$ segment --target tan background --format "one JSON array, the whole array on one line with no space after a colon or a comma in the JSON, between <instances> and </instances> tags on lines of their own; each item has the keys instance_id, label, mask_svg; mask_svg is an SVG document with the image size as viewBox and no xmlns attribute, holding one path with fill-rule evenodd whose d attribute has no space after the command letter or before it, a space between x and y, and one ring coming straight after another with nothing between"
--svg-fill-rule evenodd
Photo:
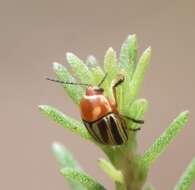
<instances>
[{"instance_id":1,"label":"tan background","mask_svg":"<svg viewBox=\"0 0 195 190\"><path fill-rule=\"evenodd\" d=\"M64 180L58 173L56 164L51 154L50 147L52 141L57 140L66 145L89 173L103 183L109 190L113 189L112 183L97 166L96 160L104 155L95 146L74 135L68 131L57 126L39 113L37 109L37 104L49 104L57 107L67 114L79 119L78 108L74 106L61 88L44 80L44 76L53 76L51 62L58 61L66 64L64 53L69 50L84 59L89 54L94 54L101 61L107 48L112 45L118 52L122 42L129 33L136 33L139 40L139 52L143 51L147 46L151 45L153 49L152 62L146 76L140 96L148 99L150 103L150 109L145 117L146 123L143 129L139 134L140 151L143 152L163 131L177 114L181 111L187 109L191 110L191 117L188 125L171 145L163 156L156 161L149 174L149 181L159 190L171 190L186 166L195 154L195 119L195 110L194 103L195 91L194 87L195 79L195 4L193 0L179 1L171 0L156 1L152 0L144 1L115 1L111 0L103 1L49 0L39 0L29 1L25 0L1 1L0 10L0 79L1 83L0 90L1 111L0 144L0 189L5 190L55 190L69 189Z\"/></svg>"}]
</instances>

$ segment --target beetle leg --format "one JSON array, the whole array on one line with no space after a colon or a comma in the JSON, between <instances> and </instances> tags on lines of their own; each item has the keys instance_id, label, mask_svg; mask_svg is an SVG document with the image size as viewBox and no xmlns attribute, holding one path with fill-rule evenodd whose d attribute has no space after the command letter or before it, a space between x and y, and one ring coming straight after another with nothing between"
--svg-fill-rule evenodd
<instances>
[{"instance_id":1,"label":"beetle leg","mask_svg":"<svg viewBox=\"0 0 195 190\"><path fill-rule=\"evenodd\" d=\"M119 86L123 81L124 83L124 78L125 80L124 75L120 74L116 76L118 77L116 79L112 81L112 90L115 102L115 106L117 107L117 100L116 91L116 87Z\"/></svg>"},{"instance_id":2,"label":"beetle leg","mask_svg":"<svg viewBox=\"0 0 195 190\"><path fill-rule=\"evenodd\" d=\"M134 122L135 123L139 124L143 124L144 122L144 120L139 120L132 118L128 116L121 115L121 117L122 117ZM139 127L135 129L130 129L131 131L135 131L135 132L142 129L140 128L142 127Z\"/></svg>"},{"instance_id":3,"label":"beetle leg","mask_svg":"<svg viewBox=\"0 0 195 190\"><path fill-rule=\"evenodd\" d=\"M122 116L125 118L134 122L135 123L140 124L144 124L144 120L138 120L128 116Z\"/></svg>"},{"instance_id":4,"label":"beetle leg","mask_svg":"<svg viewBox=\"0 0 195 190\"><path fill-rule=\"evenodd\" d=\"M136 131L134 132L141 130L141 127L134 129L129 129L132 131Z\"/></svg>"}]
</instances>

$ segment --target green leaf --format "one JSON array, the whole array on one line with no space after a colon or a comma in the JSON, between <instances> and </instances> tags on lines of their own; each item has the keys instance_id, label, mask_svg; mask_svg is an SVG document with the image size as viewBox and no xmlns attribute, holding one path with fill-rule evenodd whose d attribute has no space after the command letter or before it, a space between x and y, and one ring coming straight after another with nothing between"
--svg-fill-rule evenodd
<instances>
[{"instance_id":1,"label":"green leaf","mask_svg":"<svg viewBox=\"0 0 195 190\"><path fill-rule=\"evenodd\" d=\"M132 70L133 71L134 71L136 66L137 60L137 39L135 34L131 35L128 37L129 41L128 46L129 52L130 62Z\"/></svg>"},{"instance_id":2,"label":"green leaf","mask_svg":"<svg viewBox=\"0 0 195 190\"><path fill-rule=\"evenodd\" d=\"M134 101L140 89L141 84L143 80L146 69L150 61L151 55L151 49L149 46L144 52L138 62L138 64L134 73L128 89L127 90L126 95L127 93L129 94L125 96L125 100L126 104L124 105L124 109L127 110L129 105Z\"/></svg>"},{"instance_id":3,"label":"green leaf","mask_svg":"<svg viewBox=\"0 0 195 190\"><path fill-rule=\"evenodd\" d=\"M189 114L189 113L190 112L186 111L184 112L183 112L171 123L169 128L166 129L163 133L154 143L145 153L143 157L143 164L147 167L148 167L164 152L167 147L186 124L188 120Z\"/></svg>"},{"instance_id":4,"label":"green leaf","mask_svg":"<svg viewBox=\"0 0 195 190\"><path fill-rule=\"evenodd\" d=\"M120 98L120 103L119 105L121 113L126 114L126 109L128 105L128 97L127 93L129 93L131 89L130 87L130 83L132 79L132 76L136 68L137 58L137 41L135 33L134 35L129 35L127 39L124 43L121 49L120 65L124 65L119 67L121 67L124 68L123 73L124 71L125 79L125 80L123 84L120 88L121 88L120 92L120 96L124 97L122 98Z\"/></svg>"},{"instance_id":5,"label":"green leaf","mask_svg":"<svg viewBox=\"0 0 195 190\"><path fill-rule=\"evenodd\" d=\"M100 159L99 158L98 163L100 167L113 181L118 182L122 184L124 183L123 175L122 175L121 171L117 170L110 162L104 159Z\"/></svg>"},{"instance_id":6,"label":"green leaf","mask_svg":"<svg viewBox=\"0 0 195 190\"><path fill-rule=\"evenodd\" d=\"M156 189L152 186L150 185L148 186L147 186L143 189L146 190L154 190Z\"/></svg>"},{"instance_id":7,"label":"green leaf","mask_svg":"<svg viewBox=\"0 0 195 190\"><path fill-rule=\"evenodd\" d=\"M96 60L95 56L91 55L89 55L88 57L87 55L86 64L88 68L90 68L98 66L97 60Z\"/></svg>"},{"instance_id":8,"label":"green leaf","mask_svg":"<svg viewBox=\"0 0 195 190\"><path fill-rule=\"evenodd\" d=\"M96 86L103 78L105 75L105 74L101 68L102 67L97 66L92 68L91 69L91 73L92 71L95 81ZM105 82L104 84L101 86L105 86Z\"/></svg>"},{"instance_id":9,"label":"green leaf","mask_svg":"<svg viewBox=\"0 0 195 190\"><path fill-rule=\"evenodd\" d=\"M113 48L110 47L107 51L104 58L104 69L105 73L107 73L108 74L106 80L105 79L105 83L104 87L107 89L108 93L107 95L111 97L112 97L112 93L111 84L112 80L115 78L117 73L119 73L119 69L117 65L117 62L116 53Z\"/></svg>"},{"instance_id":10,"label":"green leaf","mask_svg":"<svg viewBox=\"0 0 195 190\"><path fill-rule=\"evenodd\" d=\"M128 74L132 74L135 68L137 55L137 41L135 33L134 35L129 35L128 37L122 45L120 53L120 64L119 64L121 69L123 69L127 70Z\"/></svg>"},{"instance_id":11,"label":"green leaf","mask_svg":"<svg viewBox=\"0 0 195 190\"><path fill-rule=\"evenodd\" d=\"M81 97L83 96L84 92L84 91L82 87L77 85L75 86L76 85L71 85L63 84L63 86L65 90L72 99L77 105L79 105ZM58 63L53 63L53 68L56 75L59 80L63 81L74 82L76 83L76 81L67 70L65 67Z\"/></svg>"},{"instance_id":12,"label":"green leaf","mask_svg":"<svg viewBox=\"0 0 195 190\"><path fill-rule=\"evenodd\" d=\"M96 58L92 55L91 55L87 57L86 64L92 73L95 81L96 86L99 82L100 82L105 75L105 74L104 72L98 64Z\"/></svg>"},{"instance_id":13,"label":"green leaf","mask_svg":"<svg viewBox=\"0 0 195 190\"><path fill-rule=\"evenodd\" d=\"M61 170L61 174L68 179L74 180L78 182L83 185L83 186L89 190L106 190L101 184L88 175L83 172L82 171L71 168L66 167L68 168L64 168Z\"/></svg>"},{"instance_id":14,"label":"green leaf","mask_svg":"<svg viewBox=\"0 0 195 190\"><path fill-rule=\"evenodd\" d=\"M39 108L43 114L47 116L55 122L63 127L68 129L74 133L77 134L86 139L91 139L92 141L91 137L87 131L84 125L77 121L65 115L56 109L50 106L46 105L40 105Z\"/></svg>"},{"instance_id":15,"label":"green leaf","mask_svg":"<svg viewBox=\"0 0 195 190\"><path fill-rule=\"evenodd\" d=\"M189 190L193 182L195 182L195 157L188 166L181 177L180 178L178 183L175 187L174 190Z\"/></svg>"},{"instance_id":16,"label":"green leaf","mask_svg":"<svg viewBox=\"0 0 195 190\"><path fill-rule=\"evenodd\" d=\"M134 101L131 106L129 110L129 114L128 115L133 118L139 120L143 119L143 117L148 108L148 101L144 99L138 99ZM140 127L140 125L133 122L131 122L131 129L136 129Z\"/></svg>"},{"instance_id":17,"label":"green leaf","mask_svg":"<svg viewBox=\"0 0 195 190\"><path fill-rule=\"evenodd\" d=\"M79 169L81 169L78 163L73 157L72 153L64 147L61 143L55 142L52 145L52 147L53 153L60 167L60 168L69 167Z\"/></svg>"},{"instance_id":18,"label":"green leaf","mask_svg":"<svg viewBox=\"0 0 195 190\"><path fill-rule=\"evenodd\" d=\"M66 55L68 63L69 63L73 70L76 75L78 76L82 83L91 84L95 84L95 81L92 73L89 69L86 64L75 55L72 53L67 53Z\"/></svg>"},{"instance_id":19,"label":"green leaf","mask_svg":"<svg viewBox=\"0 0 195 190\"><path fill-rule=\"evenodd\" d=\"M109 74L109 75L113 75L114 72L115 74L117 67L117 62L116 53L113 48L110 47L107 51L104 58L104 68L105 72Z\"/></svg>"},{"instance_id":20,"label":"green leaf","mask_svg":"<svg viewBox=\"0 0 195 190\"><path fill-rule=\"evenodd\" d=\"M68 167L73 168L78 170L82 170L81 169L78 163L73 157L73 156L62 144L55 142L54 144L53 142L52 148L54 155L60 167L61 168ZM70 179L68 181L70 186L75 190L85 190L85 189L81 184L74 180Z\"/></svg>"}]
</instances>

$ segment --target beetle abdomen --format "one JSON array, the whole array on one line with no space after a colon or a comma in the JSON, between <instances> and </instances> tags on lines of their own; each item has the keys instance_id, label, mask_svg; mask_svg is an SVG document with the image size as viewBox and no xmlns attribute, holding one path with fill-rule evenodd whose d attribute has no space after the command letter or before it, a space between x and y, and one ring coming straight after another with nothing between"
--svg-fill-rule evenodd
<instances>
[{"instance_id":1,"label":"beetle abdomen","mask_svg":"<svg viewBox=\"0 0 195 190\"><path fill-rule=\"evenodd\" d=\"M91 136L98 142L102 144L115 145L119 145L125 143L128 139L127 128L124 120L118 115L113 113L109 113L109 114L97 120L92 122L88 122L84 120L83 121L83 122Z\"/></svg>"}]
</instances>

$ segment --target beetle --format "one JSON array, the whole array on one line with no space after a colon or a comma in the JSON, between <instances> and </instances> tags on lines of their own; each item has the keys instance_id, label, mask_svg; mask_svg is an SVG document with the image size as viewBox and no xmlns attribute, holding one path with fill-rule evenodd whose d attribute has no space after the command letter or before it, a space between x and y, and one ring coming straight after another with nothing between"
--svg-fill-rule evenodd
<instances>
[{"instance_id":1,"label":"beetle","mask_svg":"<svg viewBox=\"0 0 195 190\"><path fill-rule=\"evenodd\" d=\"M98 143L106 145L120 145L126 143L128 140L128 132L126 120L130 120L136 123L142 124L145 121L141 120L137 120L128 116L124 116L120 114L117 108L118 104L117 103L116 89L125 79L122 74L118 74L116 79L112 80L112 86L113 99L108 98L104 94L104 89L100 87L107 77L107 73L97 86L89 85L90 84L77 83L62 81L49 78L45 79L55 82L72 85L82 85L87 86L85 94L81 99L80 104L80 108L81 118L85 126L89 133ZM136 131L140 129L140 128L136 129L132 129L132 131Z\"/></svg>"}]
</instances>

